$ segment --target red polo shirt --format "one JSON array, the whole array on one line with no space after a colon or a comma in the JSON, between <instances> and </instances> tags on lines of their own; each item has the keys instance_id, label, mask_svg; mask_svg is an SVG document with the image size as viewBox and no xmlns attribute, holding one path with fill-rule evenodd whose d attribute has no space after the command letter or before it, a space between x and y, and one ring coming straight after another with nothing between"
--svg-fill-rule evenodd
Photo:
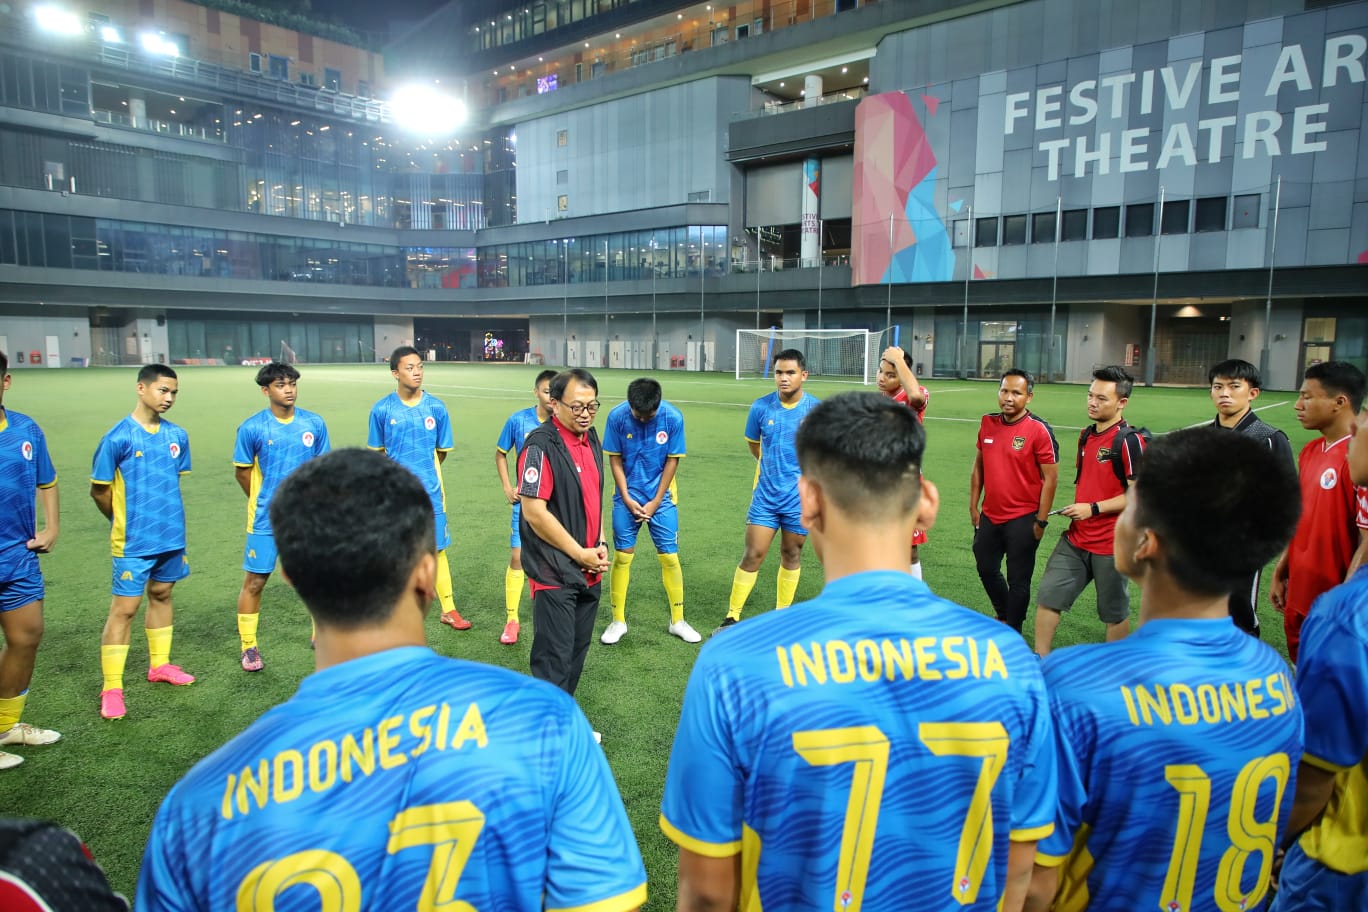
<instances>
[{"instance_id":1,"label":"red polo shirt","mask_svg":"<svg viewBox=\"0 0 1368 912\"><path fill-rule=\"evenodd\" d=\"M1041 466L1058 464L1058 444L1048 424L1028 411L1014 421L1008 422L998 413L983 415L976 445L982 457L984 498L982 513L995 524L1002 524L1038 510L1043 481Z\"/></svg>"}]
</instances>

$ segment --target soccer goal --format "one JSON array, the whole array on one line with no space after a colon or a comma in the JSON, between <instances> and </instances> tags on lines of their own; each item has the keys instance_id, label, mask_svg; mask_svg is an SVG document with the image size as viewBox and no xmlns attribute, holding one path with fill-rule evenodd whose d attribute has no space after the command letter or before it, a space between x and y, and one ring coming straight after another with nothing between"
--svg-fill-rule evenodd
<instances>
[{"instance_id":1,"label":"soccer goal","mask_svg":"<svg viewBox=\"0 0 1368 912\"><path fill-rule=\"evenodd\" d=\"M737 329L736 379L764 378L770 376L775 355L786 349L797 349L804 354L807 372L812 376L868 384L873 383L877 375L880 356L889 343L889 330L874 331L863 329L818 329L790 330L772 328L764 330Z\"/></svg>"},{"instance_id":2,"label":"soccer goal","mask_svg":"<svg viewBox=\"0 0 1368 912\"><path fill-rule=\"evenodd\" d=\"M280 351L278 359L281 363L290 364L294 364L299 363L295 351L283 340L280 341Z\"/></svg>"}]
</instances>

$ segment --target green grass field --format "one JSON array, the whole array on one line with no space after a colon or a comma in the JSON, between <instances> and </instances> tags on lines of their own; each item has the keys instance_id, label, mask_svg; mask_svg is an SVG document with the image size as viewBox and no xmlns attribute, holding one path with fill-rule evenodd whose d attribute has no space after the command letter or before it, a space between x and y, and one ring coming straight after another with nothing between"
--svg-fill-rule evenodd
<instances>
[{"instance_id":1,"label":"green grass field","mask_svg":"<svg viewBox=\"0 0 1368 912\"><path fill-rule=\"evenodd\" d=\"M126 683L128 718L111 724L98 717L99 637L109 604L108 526L87 496L91 454L102 433L134 406L134 368L16 372L4 405L32 416L45 428L59 475L63 523L56 551L42 560L47 583L46 630L24 719L63 732L63 741L48 748L21 748L26 763L0 775L0 810L58 821L82 834L118 889L131 897L148 829L163 794L190 766L291 693L312 667L307 614L288 586L273 578L265 593L260 634L266 669L252 676L239 670L235 614L245 522L245 499L235 481L231 459L236 425L265 404L250 368L182 368L179 400L169 417L189 431L194 470L184 481L192 575L175 589L176 633L173 660L199 678L191 688L146 684L146 642L136 621ZM629 634L613 648L594 644L576 697L603 740L647 864L651 909L674 908L675 854L655 823L683 688L697 649L666 634L667 610L656 562L637 560L628 605ZM444 467L453 539L451 558L458 606L475 627L460 634L429 620L429 640L439 652L527 672L531 605L523 600L524 637L515 647L500 646L509 519L491 459L502 422L512 410L530 405L535 367L436 365L429 366L425 388L447 402L457 445ZM748 403L773 389L767 381L736 381L726 375L659 374L665 393L687 416L689 455L680 468L681 545L688 619L705 635L722 619L741 543L754 465L742 436ZM927 424L929 443L924 473L941 487L942 515L922 552L927 583L940 595L989 613L973 564L966 497L979 415L996 409L995 384L934 380ZM385 366L303 366L299 404L326 417L334 447L364 445L369 407L395 387ZM1032 408L1056 427L1064 464L1057 504L1070 503L1077 429L1086 419L1083 387L1076 386L1039 387ZM1209 419L1213 409L1203 390L1137 389L1125 415L1160 432ZM1057 645L1101 639L1090 590L1061 624ZM1287 431L1297 449L1310 437L1295 421L1290 393L1268 393L1257 402L1263 418ZM747 614L772 609L777 552L765 564ZM605 409L621 401L633 372L607 371L597 374ZM798 599L810 598L821 589L821 567L808 550ZM1282 649L1281 622L1264 601L1265 639ZM1037 575L1065 524L1053 521L1039 550ZM810 380L807 389L821 397L858 387ZM598 631L609 619L606 585ZM648 558L653 546L643 534L639 552Z\"/></svg>"}]
</instances>

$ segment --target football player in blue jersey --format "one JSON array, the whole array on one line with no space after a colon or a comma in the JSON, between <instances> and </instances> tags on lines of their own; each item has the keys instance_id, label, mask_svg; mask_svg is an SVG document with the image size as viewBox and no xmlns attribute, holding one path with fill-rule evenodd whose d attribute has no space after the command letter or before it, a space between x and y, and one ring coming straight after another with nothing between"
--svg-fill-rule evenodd
<instances>
[{"instance_id":1,"label":"football player in blue jersey","mask_svg":"<svg viewBox=\"0 0 1368 912\"><path fill-rule=\"evenodd\" d=\"M926 433L912 410L876 392L842 393L814 408L797 432L801 517L825 570L826 586L814 600L757 617L706 644L689 678L667 776L660 823L665 834L679 846L679 909L821 910L1019 910L1029 883L1037 840L1052 830L1057 776L1048 702L1038 663L1016 632L988 617L940 598L908 573L908 544L915 528L929 528L939 502L935 488L920 475Z\"/></svg>"},{"instance_id":2,"label":"football player in blue jersey","mask_svg":"<svg viewBox=\"0 0 1368 912\"><path fill-rule=\"evenodd\" d=\"M734 574L727 613L719 628L737 624L777 531L781 533L781 559L776 586L776 608L785 608L793 602L800 577L802 551L807 534L801 522L797 480L800 474L793 441L800 422L820 401L802 388L807 375L803 353L788 348L775 355L773 369L776 391L754 401L749 411L744 435L757 466L752 499L746 518L745 552Z\"/></svg>"},{"instance_id":3,"label":"football player in blue jersey","mask_svg":"<svg viewBox=\"0 0 1368 912\"><path fill-rule=\"evenodd\" d=\"M443 402L422 390L424 367L421 355L410 345L394 349L389 361L391 372L397 383L397 390L376 403L370 413L367 447L382 451L418 476L428 491L433 504L438 551L436 592L442 608L440 622L458 630L467 630L472 626L455 607L449 561L446 551L450 543L445 490L441 467L453 445L449 415Z\"/></svg>"},{"instance_id":4,"label":"football player in blue jersey","mask_svg":"<svg viewBox=\"0 0 1368 912\"><path fill-rule=\"evenodd\" d=\"M505 574L505 592L506 624L498 640L505 645L517 644L520 630L519 604L526 577L521 558L520 513L519 495L509 476L508 455L512 454L515 473L518 459L526 436L551 417L552 405L550 394L551 381L557 372L548 368L537 375L533 388L537 404L513 413L506 421L496 444L496 465L505 498L512 508L509 564Z\"/></svg>"},{"instance_id":5,"label":"football player in blue jersey","mask_svg":"<svg viewBox=\"0 0 1368 912\"><path fill-rule=\"evenodd\" d=\"M1296 684L1306 719L1305 748L1298 767L1294 802L1288 825L1288 841L1292 842L1283 863L1272 912L1336 912L1368 909L1368 610L1368 568L1361 568L1347 581L1316 599L1302 630ZM1368 485L1368 411L1360 411L1349 447L1348 462L1351 479L1357 485Z\"/></svg>"},{"instance_id":6,"label":"football player in blue jersey","mask_svg":"<svg viewBox=\"0 0 1368 912\"><path fill-rule=\"evenodd\" d=\"M1078 645L1051 654L1044 663L1060 758L1059 811L1055 833L1041 842L1028 909L1193 910L1257 909L1265 899L1280 833L1287 827L1295 762L1302 752L1302 716L1287 664L1272 648L1237 629L1228 612L1228 594L1279 553L1291 538L1302 505L1296 470L1261 441L1207 426L1157 436L1144 455L1113 534L1115 566L1140 587L1139 626L1128 638L1107 644Z\"/></svg>"},{"instance_id":7,"label":"football player in blue jersey","mask_svg":"<svg viewBox=\"0 0 1368 912\"><path fill-rule=\"evenodd\" d=\"M20 722L43 631L43 601L45 589L37 555L50 553L59 533L59 503L56 472L42 431L33 419L0 405L0 630L5 638L0 654L0 745L47 745L60 739L59 733ZM0 351L0 404L11 385L7 355ZM24 761L21 755L0 751L0 769L12 768ZM37 530L35 500L43 507L44 529Z\"/></svg>"},{"instance_id":8,"label":"football player in blue jersey","mask_svg":"<svg viewBox=\"0 0 1368 912\"><path fill-rule=\"evenodd\" d=\"M317 622L316 672L302 681L296 694L197 765L167 794L154 821L140 871L135 908L149 912L220 909L318 910L501 909L622 911L638 908L646 898L645 869L608 764L573 698L544 682L500 668L439 656L425 645L425 619L436 590L437 560L431 497L420 480L377 453L346 448L304 463L279 488L269 509L283 571Z\"/></svg>"},{"instance_id":9,"label":"football player in blue jersey","mask_svg":"<svg viewBox=\"0 0 1368 912\"><path fill-rule=\"evenodd\" d=\"M196 678L170 662L173 628L172 588L190 572L186 548L186 521L179 479L192 470L188 437L184 430L162 416L173 407L179 390L176 371L161 363L142 367L137 376L137 403L133 411L103 436L94 455L91 478L91 496L99 510L111 523L110 543L113 560L112 603L101 641L101 717L119 719L127 713L122 680L131 636L131 625L145 592L147 599L145 625L149 654L148 681L189 686Z\"/></svg>"},{"instance_id":10,"label":"football player in blue jersey","mask_svg":"<svg viewBox=\"0 0 1368 912\"><path fill-rule=\"evenodd\" d=\"M264 666L257 639L262 593L278 559L269 519L269 501L284 478L302 463L329 451L328 431L322 417L296 406L299 371L289 363L273 362L261 367L254 380L268 400L268 407L244 421L238 428L233 458L236 479L247 498L247 534L243 562L245 576L237 600L237 623L240 639L242 669L251 672L260 671Z\"/></svg>"},{"instance_id":11,"label":"football player in blue jersey","mask_svg":"<svg viewBox=\"0 0 1368 912\"><path fill-rule=\"evenodd\" d=\"M615 481L612 514L615 553L610 578L610 600L612 620L601 636L602 644L616 644L627 631L625 606L635 545L643 524L648 527L657 552L670 611L669 633L689 643L698 643L702 638L684 618L684 588L678 550L679 527L675 478L679 460L686 455L684 416L674 405L662 399L661 385L652 378L638 378L628 385L627 400L611 410L606 421L603 445Z\"/></svg>"}]
</instances>

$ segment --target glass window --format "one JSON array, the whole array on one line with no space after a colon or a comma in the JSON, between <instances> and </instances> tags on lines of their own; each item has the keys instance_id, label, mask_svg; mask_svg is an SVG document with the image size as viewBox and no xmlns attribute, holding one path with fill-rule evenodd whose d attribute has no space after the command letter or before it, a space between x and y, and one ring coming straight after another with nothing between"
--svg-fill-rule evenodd
<instances>
[{"instance_id":1,"label":"glass window","mask_svg":"<svg viewBox=\"0 0 1368 912\"><path fill-rule=\"evenodd\" d=\"M1149 236L1154 233L1154 210L1155 206L1152 202L1151 203L1133 204L1126 206L1125 233L1126 237L1136 237Z\"/></svg>"},{"instance_id":2,"label":"glass window","mask_svg":"<svg viewBox=\"0 0 1368 912\"><path fill-rule=\"evenodd\" d=\"M1261 194L1249 194L1234 196L1234 206L1231 229L1246 228L1257 228L1259 224L1259 215L1261 203Z\"/></svg>"},{"instance_id":3,"label":"glass window","mask_svg":"<svg viewBox=\"0 0 1368 912\"><path fill-rule=\"evenodd\" d=\"M1167 235L1189 233L1189 215L1192 201L1186 200L1171 200L1164 203L1161 220L1161 232Z\"/></svg>"},{"instance_id":4,"label":"glass window","mask_svg":"<svg viewBox=\"0 0 1368 912\"><path fill-rule=\"evenodd\" d=\"M323 88L335 92L340 92L342 75L340 69L325 67L324 71Z\"/></svg>"},{"instance_id":5,"label":"glass window","mask_svg":"<svg viewBox=\"0 0 1368 912\"><path fill-rule=\"evenodd\" d=\"M1115 238L1119 237L1120 217L1120 206L1111 206L1109 207L1099 207L1093 210L1093 232L1092 236L1094 240Z\"/></svg>"},{"instance_id":6,"label":"glass window","mask_svg":"<svg viewBox=\"0 0 1368 912\"><path fill-rule=\"evenodd\" d=\"M969 240L969 220L967 219L958 219L953 222L953 247L964 247L968 246Z\"/></svg>"},{"instance_id":7,"label":"glass window","mask_svg":"<svg viewBox=\"0 0 1368 912\"><path fill-rule=\"evenodd\" d=\"M987 217L975 219L975 247L992 247L998 245L998 217Z\"/></svg>"},{"instance_id":8,"label":"glass window","mask_svg":"<svg viewBox=\"0 0 1368 912\"><path fill-rule=\"evenodd\" d=\"M1062 214L1061 233L1061 241L1072 241L1087 240L1087 225L1088 209L1075 209L1073 210L1065 210Z\"/></svg>"},{"instance_id":9,"label":"glass window","mask_svg":"<svg viewBox=\"0 0 1368 912\"><path fill-rule=\"evenodd\" d=\"M1032 217L1032 243L1055 243L1056 236L1057 212L1035 213Z\"/></svg>"},{"instance_id":10,"label":"glass window","mask_svg":"<svg viewBox=\"0 0 1368 912\"><path fill-rule=\"evenodd\" d=\"M1196 201L1194 230L1198 232L1209 231L1225 231L1227 201L1226 197L1201 198Z\"/></svg>"},{"instance_id":11,"label":"glass window","mask_svg":"<svg viewBox=\"0 0 1368 912\"><path fill-rule=\"evenodd\" d=\"M1017 215L1003 216L1002 233L1002 245L1021 245L1026 244L1027 215Z\"/></svg>"},{"instance_id":12,"label":"glass window","mask_svg":"<svg viewBox=\"0 0 1368 912\"><path fill-rule=\"evenodd\" d=\"M273 78L288 81L289 77L289 58L278 56L273 54L269 56L269 75Z\"/></svg>"}]
</instances>

